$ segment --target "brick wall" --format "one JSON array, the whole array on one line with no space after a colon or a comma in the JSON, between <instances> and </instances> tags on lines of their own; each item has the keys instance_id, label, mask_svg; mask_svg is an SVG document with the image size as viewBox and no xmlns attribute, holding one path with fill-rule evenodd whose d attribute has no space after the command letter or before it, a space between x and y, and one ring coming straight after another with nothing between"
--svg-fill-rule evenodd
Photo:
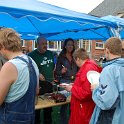
<instances>
[{"instance_id":1,"label":"brick wall","mask_svg":"<svg viewBox=\"0 0 124 124\"><path fill-rule=\"evenodd\" d=\"M96 49L96 41L93 41L92 40L92 44L91 48L92 46L91 51L91 55L93 59L98 59L98 61L100 57L104 56L104 49ZM98 42L103 42L101 41L97 41Z\"/></svg>"}]
</instances>

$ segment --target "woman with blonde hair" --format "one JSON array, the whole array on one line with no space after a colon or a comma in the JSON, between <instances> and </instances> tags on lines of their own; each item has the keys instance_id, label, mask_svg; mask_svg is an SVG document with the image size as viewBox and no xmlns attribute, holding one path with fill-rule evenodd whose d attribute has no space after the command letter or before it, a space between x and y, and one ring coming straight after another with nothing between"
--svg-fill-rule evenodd
<instances>
[{"instance_id":1,"label":"woman with blonde hair","mask_svg":"<svg viewBox=\"0 0 124 124\"><path fill-rule=\"evenodd\" d=\"M21 40L19 36L14 30L6 28L7 29L1 29L0 32L0 52L2 56L8 60L2 67L0 73L0 124L34 124L35 118L34 119L35 113L35 101L36 91L38 94L39 86L38 88L39 82L38 84L39 76L39 72L38 68L36 64L31 58L26 55L22 53Z\"/></svg>"}]
</instances>

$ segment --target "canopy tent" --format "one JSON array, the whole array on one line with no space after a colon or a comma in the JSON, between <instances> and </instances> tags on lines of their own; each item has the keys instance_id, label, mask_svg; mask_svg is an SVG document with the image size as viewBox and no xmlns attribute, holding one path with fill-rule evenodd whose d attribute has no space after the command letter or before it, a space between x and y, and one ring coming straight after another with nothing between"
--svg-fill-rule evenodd
<instances>
[{"instance_id":1,"label":"canopy tent","mask_svg":"<svg viewBox=\"0 0 124 124\"><path fill-rule=\"evenodd\" d=\"M109 15L107 16L102 17L102 19L113 22L114 24L115 22L117 26L118 26L116 34L117 32L119 36L120 34L120 38L123 39L124 39L124 19L122 18L120 18L116 16Z\"/></svg>"},{"instance_id":2,"label":"canopy tent","mask_svg":"<svg viewBox=\"0 0 124 124\"><path fill-rule=\"evenodd\" d=\"M102 33L102 35L96 30L98 27L103 30L109 30L109 28L113 28L115 29L118 27L115 23L100 19L100 18L95 17L80 13L65 9L55 6L41 2L34 0L20 0L22 1L14 0L12 1L6 0L2 1L0 1L0 21L1 19L0 26L3 27L8 27L13 28L19 32L23 38L35 38L35 36L42 35L46 35L44 36L50 37L52 37L48 39L57 39L59 34L64 36L60 38L60 36L59 35L59 39L63 39L65 34L66 38L68 35L73 38L75 38L72 34L79 31L79 32L76 38L80 38L84 39L83 35L82 35L81 31L84 33L85 30L87 30L86 34L88 39L95 39L97 38L106 39L111 36L112 36L112 33L107 34L107 35ZM92 36L91 34L92 31Z\"/></svg>"},{"instance_id":3,"label":"canopy tent","mask_svg":"<svg viewBox=\"0 0 124 124\"><path fill-rule=\"evenodd\" d=\"M64 39L68 37L71 37L75 39L83 38L84 39L103 39L109 37L111 36L109 35L104 33L104 35L100 35L101 33L99 35L99 30L97 32L97 25L90 24L86 24L82 25L79 23L75 21L70 21L64 22L66 21L60 21L56 19L52 18L48 19L44 21L45 20L40 20L35 17L30 16L26 16L18 19L18 20L14 18L8 14L4 13L0 13L0 19L3 21L0 21L0 25L6 27L14 28L16 30L20 33L23 39L35 39L36 36L44 34L43 35L47 36L46 37L51 37L49 38L47 39L52 40L57 40L57 37L59 40ZM105 26L98 26L98 28L101 28L100 27L105 29ZM83 35L81 33L82 30L82 33L86 35ZM56 36L52 37L49 36L52 36L54 35ZM62 33L62 35L60 34ZM61 38L60 36L61 35ZM75 36L76 35L78 36Z\"/></svg>"},{"instance_id":4,"label":"canopy tent","mask_svg":"<svg viewBox=\"0 0 124 124\"><path fill-rule=\"evenodd\" d=\"M110 33L110 29L109 31L108 28L101 28L99 27L98 29L94 29L90 30L92 29L88 30L79 31L75 32L77 31L65 33L56 34L58 35L48 37L48 40L58 40L65 39L69 37L72 37L74 39L82 39L83 38L85 40L100 40L104 41L113 35L111 31Z\"/></svg>"}]
</instances>

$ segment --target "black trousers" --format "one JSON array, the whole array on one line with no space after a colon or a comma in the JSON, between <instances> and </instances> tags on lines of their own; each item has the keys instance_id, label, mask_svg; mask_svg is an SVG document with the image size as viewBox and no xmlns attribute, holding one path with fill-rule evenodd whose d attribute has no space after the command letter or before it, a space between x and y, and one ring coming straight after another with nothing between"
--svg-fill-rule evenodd
<instances>
[{"instance_id":1,"label":"black trousers","mask_svg":"<svg viewBox=\"0 0 124 124\"><path fill-rule=\"evenodd\" d=\"M43 111L43 124L52 124L52 108L50 107L48 108L44 108ZM40 114L40 110L36 110L35 113L35 124L41 124L41 120L39 119L41 119Z\"/></svg>"}]
</instances>

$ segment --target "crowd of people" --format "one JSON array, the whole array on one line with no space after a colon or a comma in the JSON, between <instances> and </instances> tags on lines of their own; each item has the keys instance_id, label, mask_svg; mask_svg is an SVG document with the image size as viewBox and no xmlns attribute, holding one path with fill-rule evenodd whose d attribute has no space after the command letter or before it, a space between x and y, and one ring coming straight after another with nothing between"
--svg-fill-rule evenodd
<instances>
[{"instance_id":1,"label":"crowd of people","mask_svg":"<svg viewBox=\"0 0 124 124\"><path fill-rule=\"evenodd\" d=\"M41 95L53 92L54 88L51 82L56 79L60 84L60 91L67 91L71 97L70 104L62 105L60 108L60 120L59 124L123 124L124 104L124 78L123 74L124 70L124 45L122 41L117 37L113 37L109 39L105 42L105 49L104 51L106 59L102 64L101 68L93 59L89 58L87 51L83 48L79 48L75 50L75 44L73 39L69 38L64 41L63 48L58 57L56 59L53 52L47 49L47 39L43 36L37 37L37 49L27 54L26 55L22 49L20 36L13 30L8 28L0 29L0 51L1 57L0 68L0 124L41 124L41 110L35 110L35 99L37 95ZM52 119L52 107L43 109L43 124L53 124ZM95 71L100 73L99 84L100 85L96 85L96 82L90 83L87 77L87 73L90 71ZM70 116L68 120L67 113L68 107L70 107ZM61 85L63 83L67 83L69 85Z\"/></svg>"}]
</instances>

